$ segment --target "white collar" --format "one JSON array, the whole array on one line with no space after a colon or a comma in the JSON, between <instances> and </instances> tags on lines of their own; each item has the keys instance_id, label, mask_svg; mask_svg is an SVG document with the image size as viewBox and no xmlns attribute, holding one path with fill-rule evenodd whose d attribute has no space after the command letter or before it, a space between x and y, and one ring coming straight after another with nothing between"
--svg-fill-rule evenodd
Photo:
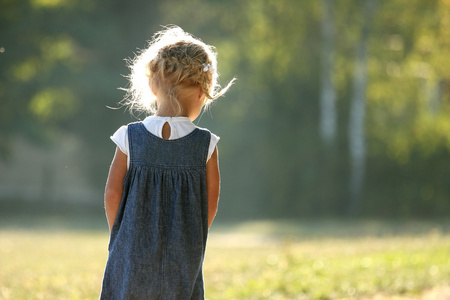
<instances>
[{"instance_id":1,"label":"white collar","mask_svg":"<svg viewBox=\"0 0 450 300\"><path fill-rule=\"evenodd\" d=\"M189 123L193 124L189 117L171 117L153 116L149 116L145 118L143 122L155 121L158 122L170 122L168 123L174 122L178 122Z\"/></svg>"}]
</instances>

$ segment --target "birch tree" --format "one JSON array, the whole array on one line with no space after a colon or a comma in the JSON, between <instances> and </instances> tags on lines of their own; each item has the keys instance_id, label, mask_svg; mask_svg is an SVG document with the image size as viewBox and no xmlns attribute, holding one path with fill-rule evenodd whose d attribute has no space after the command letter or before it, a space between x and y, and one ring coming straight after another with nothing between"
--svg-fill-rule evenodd
<instances>
[{"instance_id":1,"label":"birch tree","mask_svg":"<svg viewBox=\"0 0 450 300\"><path fill-rule=\"evenodd\" d=\"M322 0L321 33L322 37L321 58L321 81L320 104L320 120L319 129L321 138L324 143L328 145L332 144L335 139L337 129L336 104L336 96L335 89L332 78L334 67L335 43L335 27L333 15L333 6L334 0Z\"/></svg>"},{"instance_id":2,"label":"birch tree","mask_svg":"<svg viewBox=\"0 0 450 300\"><path fill-rule=\"evenodd\" d=\"M348 130L349 140L350 166L350 197L349 204L347 208L349 214L354 215L358 213L361 203L361 198L364 184L366 164L365 166L366 152L365 127L364 126L366 110L367 69L367 42L369 34L370 21L374 8L375 0L366 0L364 4L364 18L360 38L357 43L356 48L356 54L353 73L353 88L350 109L350 114Z\"/></svg>"}]
</instances>

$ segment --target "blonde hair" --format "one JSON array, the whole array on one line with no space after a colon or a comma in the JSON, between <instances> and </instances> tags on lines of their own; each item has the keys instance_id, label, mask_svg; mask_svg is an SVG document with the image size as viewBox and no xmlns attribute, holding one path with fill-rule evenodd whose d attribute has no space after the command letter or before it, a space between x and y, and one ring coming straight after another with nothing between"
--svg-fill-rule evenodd
<instances>
[{"instance_id":1,"label":"blonde hair","mask_svg":"<svg viewBox=\"0 0 450 300\"><path fill-rule=\"evenodd\" d=\"M234 77L225 88L221 89L218 83L217 60L216 49L187 33L177 26L170 26L155 34L145 50L140 53L133 59L127 62L132 74L128 75L129 87L125 89L126 95L121 103L129 107L131 112L146 112L151 114L155 113L157 109L156 96L153 91L158 91L158 94L163 94L178 115L182 113L182 107L177 98L180 92L185 88L199 86L203 90L205 97L205 106L209 106L213 101L224 94L234 82Z\"/></svg>"}]
</instances>

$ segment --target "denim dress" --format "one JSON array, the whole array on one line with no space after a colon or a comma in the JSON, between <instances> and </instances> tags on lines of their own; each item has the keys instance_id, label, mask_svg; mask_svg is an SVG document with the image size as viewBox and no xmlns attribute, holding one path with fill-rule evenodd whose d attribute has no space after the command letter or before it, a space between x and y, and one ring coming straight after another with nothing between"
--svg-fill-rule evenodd
<instances>
[{"instance_id":1,"label":"denim dress","mask_svg":"<svg viewBox=\"0 0 450 300\"><path fill-rule=\"evenodd\" d=\"M173 140L165 140L150 133L141 122L128 125L130 165L124 181L124 190L116 219L112 229L109 245L109 255L105 271L100 299L171 299L204 299L204 292L202 268L208 231L208 216L206 174L206 164L211 132L198 128L186 136Z\"/></svg>"}]
</instances>

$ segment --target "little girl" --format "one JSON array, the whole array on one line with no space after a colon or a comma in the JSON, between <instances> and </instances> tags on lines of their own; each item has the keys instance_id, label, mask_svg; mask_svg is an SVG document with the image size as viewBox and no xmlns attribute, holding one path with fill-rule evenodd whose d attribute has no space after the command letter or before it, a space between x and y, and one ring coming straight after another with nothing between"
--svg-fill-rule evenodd
<instances>
[{"instance_id":1,"label":"little girl","mask_svg":"<svg viewBox=\"0 0 450 300\"><path fill-rule=\"evenodd\" d=\"M204 291L202 269L208 231L217 211L220 181L217 145L219 137L193 124L203 108L225 93L234 79L222 90L218 91L215 50L177 27L172 27L155 34L147 49L130 62L130 85L124 102L133 110L144 110L153 114L142 121L119 128L111 138L118 145L110 168L105 191L105 210L111 233L109 245L109 254L102 286L101 299L204 299Z\"/></svg>"}]
</instances>

